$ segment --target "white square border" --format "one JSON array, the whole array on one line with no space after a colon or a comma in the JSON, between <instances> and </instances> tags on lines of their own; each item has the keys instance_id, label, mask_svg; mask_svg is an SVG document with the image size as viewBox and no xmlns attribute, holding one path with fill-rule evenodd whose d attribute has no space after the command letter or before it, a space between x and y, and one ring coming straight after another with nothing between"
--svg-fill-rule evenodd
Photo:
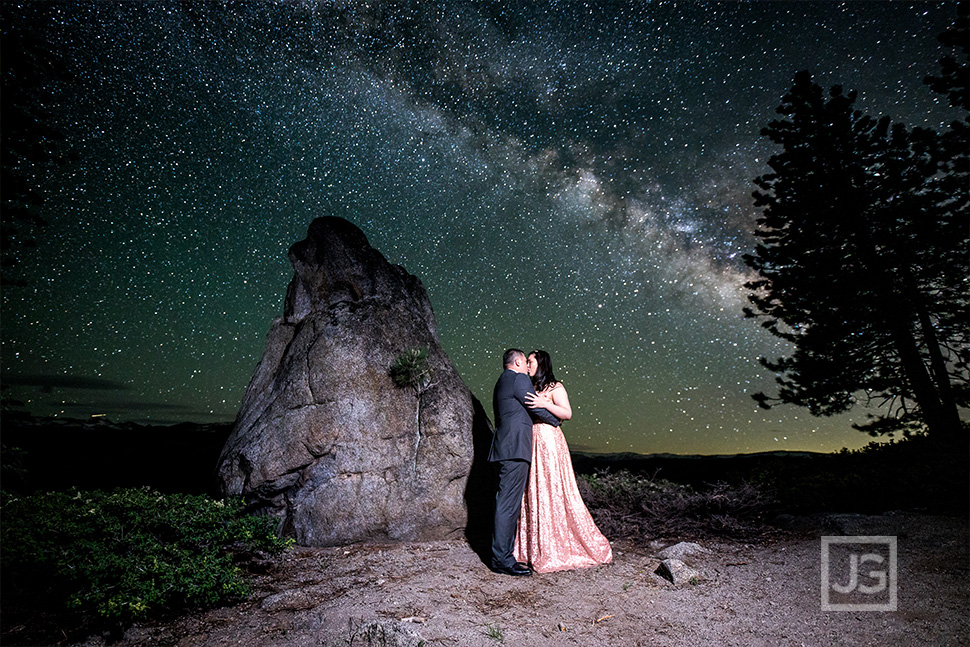
<instances>
[{"instance_id":1,"label":"white square border","mask_svg":"<svg viewBox=\"0 0 970 647\"><path fill-rule=\"evenodd\" d=\"M897 584L898 580L897 563L897 536L821 536L821 611L896 611L898 607ZM830 582L829 577L829 548L830 544L880 544L889 546L889 572L887 585L889 590L889 602L876 604L857 604L853 603L835 604L829 601Z\"/></svg>"}]
</instances>

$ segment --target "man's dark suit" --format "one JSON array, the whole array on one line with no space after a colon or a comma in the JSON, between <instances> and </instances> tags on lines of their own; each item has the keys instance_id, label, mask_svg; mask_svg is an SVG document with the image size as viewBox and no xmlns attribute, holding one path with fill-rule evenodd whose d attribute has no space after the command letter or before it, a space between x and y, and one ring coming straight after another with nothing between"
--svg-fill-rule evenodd
<instances>
[{"instance_id":1,"label":"man's dark suit","mask_svg":"<svg viewBox=\"0 0 970 647\"><path fill-rule=\"evenodd\" d=\"M515 565L514 551L514 538L532 457L532 434L533 416L541 422L557 425L561 422L545 409L528 410L525 398L526 394L535 392L528 376L506 368L496 383L493 395L493 411L495 418L495 428L488 460L499 464L499 482L496 498L492 551L492 568L509 568Z\"/></svg>"}]
</instances>

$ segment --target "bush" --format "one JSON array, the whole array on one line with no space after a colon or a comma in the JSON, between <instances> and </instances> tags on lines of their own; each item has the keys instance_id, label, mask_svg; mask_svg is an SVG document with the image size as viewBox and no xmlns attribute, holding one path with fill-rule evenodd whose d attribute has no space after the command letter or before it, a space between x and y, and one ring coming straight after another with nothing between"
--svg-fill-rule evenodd
<instances>
[{"instance_id":1,"label":"bush","mask_svg":"<svg viewBox=\"0 0 970 647\"><path fill-rule=\"evenodd\" d=\"M208 606L243 599L251 592L237 559L264 553L278 555L290 544L276 537L272 519L243 514L242 500L216 501L203 496L179 494L163 495L148 488L95 491L52 492L21 497L4 494L0 507L2 514L0 566L3 574L5 596L15 592L46 596L47 602L87 615L96 615L107 625L122 626L141 618L177 608Z\"/></svg>"},{"instance_id":2,"label":"bush","mask_svg":"<svg viewBox=\"0 0 970 647\"><path fill-rule=\"evenodd\" d=\"M659 539L692 539L718 537L741 540L753 540L764 536L769 531L764 519L774 501L759 489L748 483L734 485L715 483L701 489L624 471L612 472L599 472L577 478L581 493L601 531L611 538Z\"/></svg>"},{"instance_id":3,"label":"bush","mask_svg":"<svg viewBox=\"0 0 970 647\"><path fill-rule=\"evenodd\" d=\"M873 442L858 450L846 450L816 457L808 464L777 465L763 471L757 478L760 485L775 493L783 510L790 513L845 512L876 514L891 510L924 510L936 513L954 513L966 515L970 501L967 485L970 471L966 446L954 448L936 443L928 437L911 437L901 441Z\"/></svg>"}]
</instances>

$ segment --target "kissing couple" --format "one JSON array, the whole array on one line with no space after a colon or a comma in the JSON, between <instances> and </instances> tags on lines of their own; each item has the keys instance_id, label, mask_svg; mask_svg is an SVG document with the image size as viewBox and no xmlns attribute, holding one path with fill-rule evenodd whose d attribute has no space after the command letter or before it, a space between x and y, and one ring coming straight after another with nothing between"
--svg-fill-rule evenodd
<instances>
[{"instance_id":1,"label":"kissing couple","mask_svg":"<svg viewBox=\"0 0 970 647\"><path fill-rule=\"evenodd\" d=\"M572 413L565 387L555 378L549 353L540 349L527 354L513 347L503 354L503 371L496 384L493 395L494 431L488 459L497 466L498 484L495 500L491 569L498 573L521 576L587 567L612 562L611 545L596 526L579 493L568 448L560 426Z\"/></svg>"}]
</instances>

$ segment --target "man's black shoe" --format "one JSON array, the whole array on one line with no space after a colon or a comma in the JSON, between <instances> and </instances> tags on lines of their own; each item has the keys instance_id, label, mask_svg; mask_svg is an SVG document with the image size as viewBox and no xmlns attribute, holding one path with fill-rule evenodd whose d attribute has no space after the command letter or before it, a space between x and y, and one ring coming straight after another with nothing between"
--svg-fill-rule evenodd
<instances>
[{"instance_id":1,"label":"man's black shoe","mask_svg":"<svg viewBox=\"0 0 970 647\"><path fill-rule=\"evenodd\" d=\"M495 572L515 576L529 576L533 573L531 569L517 562L514 566L508 567L504 567L500 566L491 568Z\"/></svg>"}]
</instances>

